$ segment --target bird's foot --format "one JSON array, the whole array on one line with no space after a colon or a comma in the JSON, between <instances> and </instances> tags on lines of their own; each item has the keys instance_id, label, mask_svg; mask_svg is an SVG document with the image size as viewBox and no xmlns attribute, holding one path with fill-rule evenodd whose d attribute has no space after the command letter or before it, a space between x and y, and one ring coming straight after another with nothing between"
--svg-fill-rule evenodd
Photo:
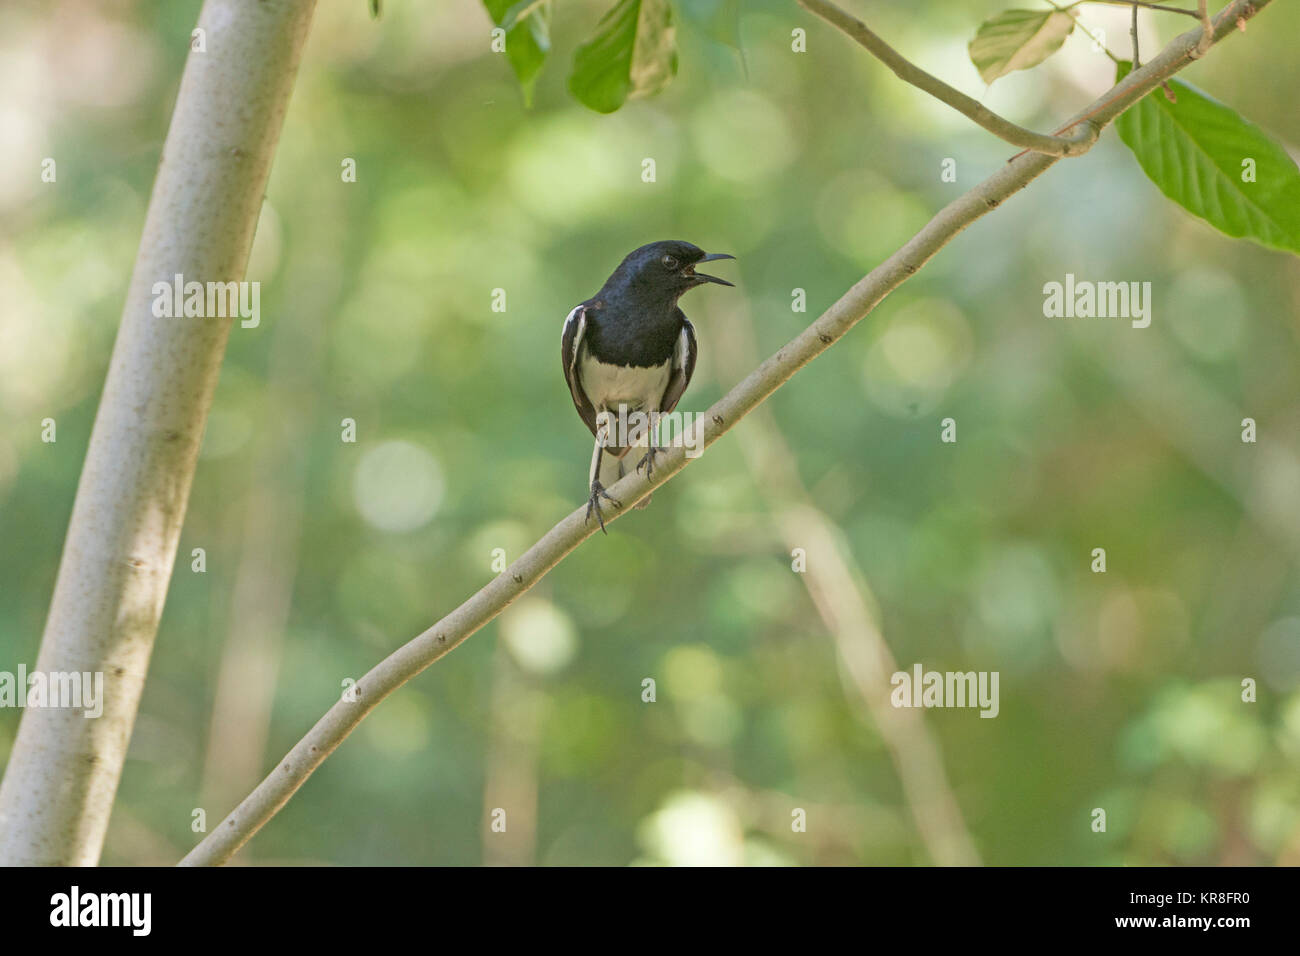
<instances>
[{"instance_id":1,"label":"bird's foot","mask_svg":"<svg viewBox=\"0 0 1300 956\"><path fill-rule=\"evenodd\" d=\"M601 497L611 502L617 507L622 508L621 502L609 495L599 480L593 480L591 487L591 493L588 504L585 519L589 521L594 511L602 532L606 533L600 501Z\"/></svg>"},{"instance_id":2,"label":"bird's foot","mask_svg":"<svg viewBox=\"0 0 1300 956\"><path fill-rule=\"evenodd\" d=\"M640 472L644 466L648 480L651 478L654 467L654 461L655 457L661 450L653 445L651 445L645 455L641 458L636 467L636 471Z\"/></svg>"}]
</instances>

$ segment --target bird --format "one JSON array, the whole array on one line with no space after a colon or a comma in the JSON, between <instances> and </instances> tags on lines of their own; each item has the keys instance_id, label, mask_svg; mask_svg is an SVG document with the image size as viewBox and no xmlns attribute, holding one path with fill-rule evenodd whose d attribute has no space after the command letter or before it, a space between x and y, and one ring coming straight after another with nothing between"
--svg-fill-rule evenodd
<instances>
[{"instance_id":1,"label":"bird","mask_svg":"<svg viewBox=\"0 0 1300 956\"><path fill-rule=\"evenodd\" d=\"M606 532L600 501L622 506L605 488L627 474L623 459L640 441L628 441L628 435L610 435L609 421L637 412L666 414L675 408L690 382L696 365L697 343L694 327L678 306L678 300L688 290L710 283L734 287L730 281L695 271L700 263L736 258L724 253L708 254L694 244L676 239L645 244L626 256L595 295L576 306L564 320L561 346L563 369L576 410L595 438L591 467L586 521L595 515L602 532ZM644 467L649 478L658 449L651 431L644 436L647 450L636 466L638 472ZM637 506L649 504L646 497Z\"/></svg>"}]
</instances>

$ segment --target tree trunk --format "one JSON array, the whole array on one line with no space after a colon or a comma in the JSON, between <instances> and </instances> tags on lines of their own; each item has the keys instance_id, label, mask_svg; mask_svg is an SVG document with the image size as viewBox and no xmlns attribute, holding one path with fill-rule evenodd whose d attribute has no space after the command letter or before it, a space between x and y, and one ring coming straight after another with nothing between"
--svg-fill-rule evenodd
<instances>
[{"instance_id":1,"label":"tree trunk","mask_svg":"<svg viewBox=\"0 0 1300 956\"><path fill-rule=\"evenodd\" d=\"M8 865L94 865L99 858L171 573L206 419L232 322L231 318L154 317L155 282L229 282L243 279L273 156L313 10L314 0L207 0L183 75L110 365L84 464L38 660L37 671L103 674L103 716L87 719L80 708L25 709L0 791L0 863Z\"/></svg>"}]
</instances>

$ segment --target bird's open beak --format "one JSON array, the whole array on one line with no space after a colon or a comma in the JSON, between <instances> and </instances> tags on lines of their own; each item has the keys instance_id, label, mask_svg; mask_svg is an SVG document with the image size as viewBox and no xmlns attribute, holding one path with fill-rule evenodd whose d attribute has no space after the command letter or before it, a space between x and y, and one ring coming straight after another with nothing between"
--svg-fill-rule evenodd
<instances>
[{"instance_id":1,"label":"bird's open beak","mask_svg":"<svg viewBox=\"0 0 1300 956\"><path fill-rule=\"evenodd\" d=\"M686 268L685 274L703 283L710 282L734 288L734 284L726 280L713 276L695 272L695 266L702 262L706 262L727 259L735 259L734 255L717 253L706 255L696 263Z\"/></svg>"}]
</instances>

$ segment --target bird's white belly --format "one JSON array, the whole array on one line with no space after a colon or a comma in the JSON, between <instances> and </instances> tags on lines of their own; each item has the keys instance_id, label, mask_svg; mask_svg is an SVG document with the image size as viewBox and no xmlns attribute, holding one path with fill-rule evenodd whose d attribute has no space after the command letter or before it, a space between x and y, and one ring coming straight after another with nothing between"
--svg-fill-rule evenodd
<instances>
[{"instance_id":1,"label":"bird's white belly","mask_svg":"<svg viewBox=\"0 0 1300 956\"><path fill-rule=\"evenodd\" d=\"M627 405L627 411L658 411L671 374L671 359L660 366L646 367L621 366L602 363L592 358L584 346L579 363L580 378L584 392L597 410L618 411L620 405Z\"/></svg>"}]
</instances>

